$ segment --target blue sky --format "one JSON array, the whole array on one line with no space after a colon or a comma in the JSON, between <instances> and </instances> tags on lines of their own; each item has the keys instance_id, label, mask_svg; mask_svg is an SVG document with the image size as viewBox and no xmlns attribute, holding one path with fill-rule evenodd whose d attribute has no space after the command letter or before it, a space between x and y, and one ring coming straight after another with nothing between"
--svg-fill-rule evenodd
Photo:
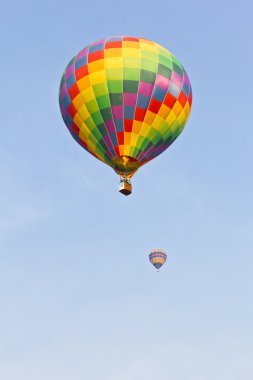
<instances>
[{"instance_id":1,"label":"blue sky","mask_svg":"<svg viewBox=\"0 0 253 380\"><path fill-rule=\"evenodd\" d=\"M0 3L1 52L1 121L0 182L0 378L6 380L67 380L71 379L112 380L169 380L239 380L251 380L253 376L252 235L252 93L253 81L252 18L253 6L250 1L243 0L239 3L224 1L140 1L74 2L46 1L8 1ZM133 179L133 195L125 198L117 192L118 178L112 170L90 156L74 142L62 121L58 105L58 86L63 71L70 58L88 43L110 35L129 35L145 37L164 45L182 62L191 80L193 91L193 109L188 123L182 134L169 150L140 170ZM157 246L168 251L168 261L158 275L148 261L147 253Z\"/></svg>"}]
</instances>

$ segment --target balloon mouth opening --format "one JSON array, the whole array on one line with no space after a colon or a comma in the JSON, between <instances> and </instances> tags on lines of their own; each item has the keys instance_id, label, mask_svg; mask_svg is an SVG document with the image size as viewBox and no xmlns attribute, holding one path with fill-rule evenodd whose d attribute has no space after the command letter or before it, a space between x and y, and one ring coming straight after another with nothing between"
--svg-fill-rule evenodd
<instances>
[{"instance_id":1,"label":"balloon mouth opening","mask_svg":"<svg viewBox=\"0 0 253 380\"><path fill-rule=\"evenodd\" d=\"M126 178L131 178L142 164L136 159L130 156L123 155L121 156L115 157L112 161L112 166L116 173L120 175L121 177Z\"/></svg>"}]
</instances>

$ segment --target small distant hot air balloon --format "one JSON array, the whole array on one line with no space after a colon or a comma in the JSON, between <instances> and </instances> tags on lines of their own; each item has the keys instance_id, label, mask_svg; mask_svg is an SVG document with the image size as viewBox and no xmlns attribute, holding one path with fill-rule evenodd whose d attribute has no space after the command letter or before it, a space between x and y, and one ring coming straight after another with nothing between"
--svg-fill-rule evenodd
<instances>
[{"instance_id":1,"label":"small distant hot air balloon","mask_svg":"<svg viewBox=\"0 0 253 380\"><path fill-rule=\"evenodd\" d=\"M63 74L60 86L59 100L62 116L69 131L75 140L87 151L101 161L113 168L120 176L120 182L119 191L125 195L131 194L132 188L130 179L139 168L159 155L169 147L183 130L190 114L192 99L192 92L189 79L182 65L169 51L159 44L143 38L127 37L109 37L86 46L71 60Z\"/></svg>"},{"instance_id":2,"label":"small distant hot air balloon","mask_svg":"<svg viewBox=\"0 0 253 380\"><path fill-rule=\"evenodd\" d=\"M165 251L160 249L156 249L150 252L149 257L150 262L154 265L158 272L162 265L166 262L167 258L167 255Z\"/></svg>"}]
</instances>

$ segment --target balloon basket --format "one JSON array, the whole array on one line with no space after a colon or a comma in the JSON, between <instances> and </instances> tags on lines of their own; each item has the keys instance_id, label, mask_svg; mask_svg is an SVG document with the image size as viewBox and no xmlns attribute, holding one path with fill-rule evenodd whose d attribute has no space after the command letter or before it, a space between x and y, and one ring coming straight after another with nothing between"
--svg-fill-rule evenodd
<instances>
[{"instance_id":1,"label":"balloon basket","mask_svg":"<svg viewBox=\"0 0 253 380\"><path fill-rule=\"evenodd\" d=\"M132 187L130 179L126 178L120 178L119 188L119 192L126 196L131 194L132 192Z\"/></svg>"}]
</instances>

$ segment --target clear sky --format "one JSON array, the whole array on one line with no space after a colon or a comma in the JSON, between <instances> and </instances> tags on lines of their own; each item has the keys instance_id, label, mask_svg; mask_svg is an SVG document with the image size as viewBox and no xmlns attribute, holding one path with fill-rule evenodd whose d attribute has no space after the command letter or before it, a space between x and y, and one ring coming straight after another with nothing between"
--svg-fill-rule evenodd
<instances>
[{"instance_id":1,"label":"clear sky","mask_svg":"<svg viewBox=\"0 0 253 380\"><path fill-rule=\"evenodd\" d=\"M155 2L134 0L80 1L3 1L0 5L1 76L0 225L0 380L141 380L253 380L253 294L252 147L253 29L252 24L253 6L251 1L160 0ZM193 110L186 128L170 149L140 170L133 179L133 195L125 197L117 192L118 178L112 170L90 156L75 143L61 119L58 103L58 87L63 70L71 58L88 43L110 35L130 35L148 38L168 48L183 64L191 80L193 91ZM168 251L167 262L158 275L148 261L148 252L158 246Z\"/></svg>"}]
</instances>

